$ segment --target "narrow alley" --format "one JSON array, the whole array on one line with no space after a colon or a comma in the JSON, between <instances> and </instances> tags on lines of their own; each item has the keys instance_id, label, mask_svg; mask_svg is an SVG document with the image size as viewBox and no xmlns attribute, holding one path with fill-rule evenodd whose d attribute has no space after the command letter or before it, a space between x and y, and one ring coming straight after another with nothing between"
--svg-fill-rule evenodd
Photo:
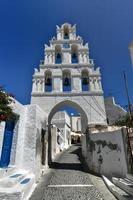
<instances>
[{"instance_id":1,"label":"narrow alley","mask_svg":"<svg viewBox=\"0 0 133 200\"><path fill-rule=\"evenodd\" d=\"M97 183L92 183L89 172L88 174L83 166L84 166L81 162L82 157L81 154L81 146L79 145L74 145L69 149L62 154L58 161L53 162L52 165L52 169L51 173L48 174L50 175L45 175L42 181L35 190L33 194L30 199L31 200L100 200L104 199L103 196L96 187Z\"/></svg>"}]
</instances>

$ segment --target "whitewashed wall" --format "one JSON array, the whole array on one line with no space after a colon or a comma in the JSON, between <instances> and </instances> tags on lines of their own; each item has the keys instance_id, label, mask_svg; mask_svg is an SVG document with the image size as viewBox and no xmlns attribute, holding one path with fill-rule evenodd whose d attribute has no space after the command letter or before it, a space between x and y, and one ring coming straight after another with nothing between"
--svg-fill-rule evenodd
<instances>
[{"instance_id":1,"label":"whitewashed wall","mask_svg":"<svg viewBox=\"0 0 133 200\"><path fill-rule=\"evenodd\" d=\"M12 103L12 107L15 114L16 113L18 116L18 120L15 127L13 135L12 146L10 160L10 165L16 165L16 163L22 159L23 151L24 131L25 133L25 116L26 110L25 106L20 103L16 100L14 100L15 102L16 103ZM17 156L17 144L19 147L19 153Z\"/></svg>"},{"instance_id":2,"label":"whitewashed wall","mask_svg":"<svg viewBox=\"0 0 133 200\"><path fill-rule=\"evenodd\" d=\"M106 175L107 176L125 176L127 172L127 164L125 150L124 142L123 138L123 134L126 134L126 131L124 131L124 127L123 129L119 129L114 131L108 132L104 132L94 133L89 135L85 135L82 141L83 146L82 151L83 155L85 158L90 169L95 172Z\"/></svg>"},{"instance_id":3,"label":"whitewashed wall","mask_svg":"<svg viewBox=\"0 0 133 200\"><path fill-rule=\"evenodd\" d=\"M4 134L5 126L5 122L1 122L0 125L0 159L1 157L2 150L3 142Z\"/></svg>"},{"instance_id":4,"label":"whitewashed wall","mask_svg":"<svg viewBox=\"0 0 133 200\"><path fill-rule=\"evenodd\" d=\"M52 120L52 124L56 125L56 127L60 129L60 132L63 139L62 143L62 147L64 148L68 148L69 144L68 146L68 142L70 145L70 127L71 125L70 120L70 116L64 111L60 111L58 112L53 116ZM69 139L68 137L69 135Z\"/></svg>"},{"instance_id":5,"label":"whitewashed wall","mask_svg":"<svg viewBox=\"0 0 133 200\"><path fill-rule=\"evenodd\" d=\"M35 105L27 105L29 106L25 106L25 121L23 122L24 124L24 132L19 132L17 145L16 164L19 167L28 170L32 172L38 177L40 176L42 167L41 160L41 154L42 156L41 147L41 134L42 128L46 129L46 125L45 120L46 120L44 112L37 106Z\"/></svg>"},{"instance_id":6,"label":"whitewashed wall","mask_svg":"<svg viewBox=\"0 0 133 200\"><path fill-rule=\"evenodd\" d=\"M79 131L81 131L81 117L79 116L71 116L71 122L72 130L76 132Z\"/></svg>"},{"instance_id":7,"label":"whitewashed wall","mask_svg":"<svg viewBox=\"0 0 133 200\"><path fill-rule=\"evenodd\" d=\"M57 96L57 94L53 95L42 95L40 99L40 96L32 96L31 100L31 104L34 104L39 105L42 110L49 115L51 112L51 110L57 107L59 106L57 105L63 105L62 103L66 101L68 106L74 107L73 103L74 104L78 107L75 107L79 112L81 115L82 131L85 132L86 130L87 124L97 124L106 125L106 116L105 112L102 112L106 109L104 107L104 103L103 96L100 94L99 96L95 96L95 94L91 94L96 97L95 98L99 105L100 105L101 109L99 109L99 107L91 96L80 94L71 96L71 94L66 96L62 94ZM64 105L66 105L65 103ZM58 112L58 109L57 110Z\"/></svg>"},{"instance_id":8,"label":"whitewashed wall","mask_svg":"<svg viewBox=\"0 0 133 200\"><path fill-rule=\"evenodd\" d=\"M16 155L16 148L18 141L18 133L22 132L21 133L20 135L22 136L22 137L20 141L21 141L21 145L23 140L24 134L23 135L24 131L25 115L25 107L17 101L16 100L12 100L14 101L11 105L12 108L14 113L18 116L18 119L16 123L13 135L12 145L10 159L10 165L15 165ZM1 122L0 125L0 157L1 157L3 142L5 127L5 122ZM20 160L21 158L20 154L21 155L22 154L21 150L21 146L20 145L19 158Z\"/></svg>"},{"instance_id":9,"label":"whitewashed wall","mask_svg":"<svg viewBox=\"0 0 133 200\"><path fill-rule=\"evenodd\" d=\"M60 146L57 142L57 134L58 136L57 128L58 127L55 126L51 127L51 156L53 161L56 157L59 152L60 154Z\"/></svg>"},{"instance_id":10,"label":"whitewashed wall","mask_svg":"<svg viewBox=\"0 0 133 200\"><path fill-rule=\"evenodd\" d=\"M12 107L14 112L18 116L18 120L15 127L13 135L13 138L11 152L10 161L9 165L14 165L15 167L24 169L34 173L36 176L36 178L39 178L43 166L42 165L41 160L42 156L41 135L42 129L46 130L46 114L38 107L40 106L32 105L27 105L25 106L21 104L17 101L15 99L15 103L12 103ZM5 123L1 123L0 126L0 154L1 156L1 152L3 143L3 139ZM45 162L46 166L48 166L47 155L46 156L46 160ZM48 149L48 147L45 148Z\"/></svg>"}]
</instances>

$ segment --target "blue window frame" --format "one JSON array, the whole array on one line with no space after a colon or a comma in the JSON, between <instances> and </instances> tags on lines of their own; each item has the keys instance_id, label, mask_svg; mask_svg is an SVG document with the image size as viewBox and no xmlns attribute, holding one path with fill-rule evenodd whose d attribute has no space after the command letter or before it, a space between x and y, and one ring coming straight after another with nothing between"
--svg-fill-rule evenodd
<instances>
[{"instance_id":1,"label":"blue window frame","mask_svg":"<svg viewBox=\"0 0 133 200\"><path fill-rule=\"evenodd\" d=\"M66 78L63 79L63 91L66 92L70 92L71 90L71 79L66 77Z\"/></svg>"},{"instance_id":2,"label":"blue window frame","mask_svg":"<svg viewBox=\"0 0 133 200\"><path fill-rule=\"evenodd\" d=\"M89 90L88 79L89 78L82 78L82 91L88 91Z\"/></svg>"},{"instance_id":3,"label":"blue window frame","mask_svg":"<svg viewBox=\"0 0 133 200\"><path fill-rule=\"evenodd\" d=\"M73 53L72 56L72 63L78 63L78 59L76 53Z\"/></svg>"},{"instance_id":4,"label":"blue window frame","mask_svg":"<svg viewBox=\"0 0 133 200\"><path fill-rule=\"evenodd\" d=\"M61 54L59 53L57 53L55 62L56 64L60 64L62 61Z\"/></svg>"},{"instance_id":5,"label":"blue window frame","mask_svg":"<svg viewBox=\"0 0 133 200\"><path fill-rule=\"evenodd\" d=\"M47 92L51 92L52 90L52 79L51 78L47 78L45 82L45 91Z\"/></svg>"}]
</instances>

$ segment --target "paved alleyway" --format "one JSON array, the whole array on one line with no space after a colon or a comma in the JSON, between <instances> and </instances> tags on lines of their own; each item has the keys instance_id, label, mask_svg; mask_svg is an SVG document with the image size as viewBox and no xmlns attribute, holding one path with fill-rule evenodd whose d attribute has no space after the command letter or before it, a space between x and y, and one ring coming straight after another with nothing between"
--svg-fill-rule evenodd
<instances>
[{"instance_id":1,"label":"paved alleyway","mask_svg":"<svg viewBox=\"0 0 133 200\"><path fill-rule=\"evenodd\" d=\"M40 185L35 191L30 199L31 200L102 200L103 198L102 196L96 188L93 181L93 184L90 178L90 175L84 171L83 165L81 163L81 147L79 146L72 146L71 148L64 153L62 155L58 162L54 162L52 166L54 169L52 173L52 176L50 178L47 174L47 177L44 176L44 179L48 179L46 184L46 180L40 184Z\"/></svg>"}]
</instances>

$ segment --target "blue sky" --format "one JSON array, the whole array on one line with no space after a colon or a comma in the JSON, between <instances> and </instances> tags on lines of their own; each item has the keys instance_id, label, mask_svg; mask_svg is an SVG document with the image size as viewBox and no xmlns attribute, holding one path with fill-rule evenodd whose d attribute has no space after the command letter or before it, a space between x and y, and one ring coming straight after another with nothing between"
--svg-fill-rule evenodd
<instances>
[{"instance_id":1,"label":"blue sky","mask_svg":"<svg viewBox=\"0 0 133 200\"><path fill-rule=\"evenodd\" d=\"M39 61L43 59L43 46L46 42L48 45L50 37L55 36L56 24L60 25L65 22L68 22L73 24L77 24L77 33L83 37L85 43L88 42L90 47L90 55L94 60L96 65L101 67L102 77L102 82L105 96L113 95L118 103L122 105L127 104L124 88L123 77L122 73L125 69L128 78L129 90L132 102L133 100L133 74L128 47L129 43L133 40L133 0L62 0L11 0L0 0L0 85L4 85L7 91L12 92L21 103L26 104L30 103L30 97L33 69L39 65Z\"/></svg>"}]
</instances>

